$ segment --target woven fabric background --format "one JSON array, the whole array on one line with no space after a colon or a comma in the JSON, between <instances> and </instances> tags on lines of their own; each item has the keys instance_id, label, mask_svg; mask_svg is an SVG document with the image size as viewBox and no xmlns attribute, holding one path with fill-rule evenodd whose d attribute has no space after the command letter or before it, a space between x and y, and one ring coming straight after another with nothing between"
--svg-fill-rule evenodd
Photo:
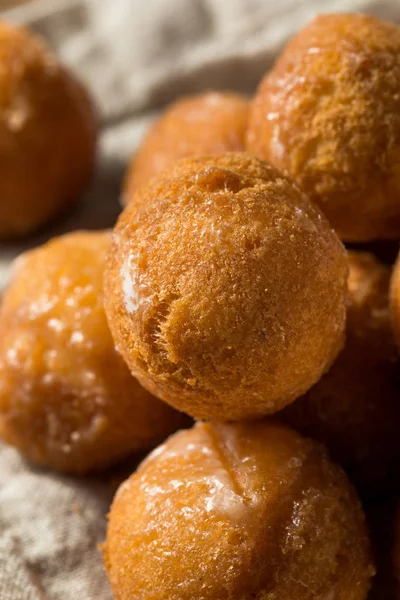
<instances>
[{"instance_id":1,"label":"woven fabric background","mask_svg":"<svg viewBox=\"0 0 400 600\"><path fill-rule=\"evenodd\" d=\"M213 88L228 88L252 94L257 83L289 36L317 13L336 11L363 11L400 22L400 0L207 0L40 0L6 13L5 18L28 26L45 38L54 50L89 85L98 107L102 131L95 180L79 208L54 226L24 243L0 246L0 286L4 285L9 275L11 259L25 249L63 232L78 228L99 228L112 226L119 211L120 181L129 156L134 150L150 120L170 101L182 94ZM15 451L0 444L0 600L110 600L112 596L105 577L98 545L104 537L106 513L116 487L122 476L120 470L93 478L77 479L60 476L34 468L22 460ZM134 470L135 460L125 466L127 472Z\"/></svg>"}]
</instances>

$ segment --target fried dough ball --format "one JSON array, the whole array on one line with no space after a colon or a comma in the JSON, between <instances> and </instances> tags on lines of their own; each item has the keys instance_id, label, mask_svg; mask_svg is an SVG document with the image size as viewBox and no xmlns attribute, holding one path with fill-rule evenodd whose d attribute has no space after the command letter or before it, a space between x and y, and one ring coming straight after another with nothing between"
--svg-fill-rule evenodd
<instances>
[{"instance_id":1,"label":"fried dough ball","mask_svg":"<svg viewBox=\"0 0 400 600\"><path fill-rule=\"evenodd\" d=\"M272 70L261 83L250 108L247 148L258 156L289 172L308 194L321 208L343 240L357 242L400 237L400 27L371 17L358 14L319 15L290 42Z\"/></svg>"},{"instance_id":2,"label":"fried dough ball","mask_svg":"<svg viewBox=\"0 0 400 600\"><path fill-rule=\"evenodd\" d=\"M302 397L286 408L281 416L284 421L300 431L326 444L335 460L341 463L355 482L361 486L369 487L371 491L379 490L378 482L389 482L400 469L400 365L397 351L391 329L388 294L390 270L369 253L349 252L349 301L345 347L328 373Z\"/></svg>"},{"instance_id":3,"label":"fried dough ball","mask_svg":"<svg viewBox=\"0 0 400 600\"><path fill-rule=\"evenodd\" d=\"M197 95L185 97L172 104L161 117L150 129L144 139L141 146L131 162L126 179L123 204L129 203L135 190L147 183L154 176L179 159L199 154L220 153L230 151L239 151L244 150L248 111L248 101L242 96L229 92L221 92L211 91Z\"/></svg>"},{"instance_id":4,"label":"fried dough ball","mask_svg":"<svg viewBox=\"0 0 400 600\"><path fill-rule=\"evenodd\" d=\"M132 452L150 448L185 422L185 417L149 394L132 376L114 347L103 309L102 284L105 257L110 245L110 234L106 232L77 232L55 239L47 244L24 255L17 262L13 280L5 294L0 310L0 435L34 462L62 471L81 472L103 468Z\"/></svg>"},{"instance_id":5,"label":"fried dough ball","mask_svg":"<svg viewBox=\"0 0 400 600\"><path fill-rule=\"evenodd\" d=\"M225 420L248 419L275 412L306 391L328 369L342 345L345 320L346 254L336 235L321 214L291 180L269 165L245 153L229 153L183 160L137 193L134 200L125 210L116 227L105 275L105 308L116 344L131 370L148 389L175 407L199 419L210 418Z\"/></svg>"},{"instance_id":6,"label":"fried dough ball","mask_svg":"<svg viewBox=\"0 0 400 600\"><path fill-rule=\"evenodd\" d=\"M178 433L157 449L119 489L112 505L104 554L107 572L117 600L153 598L160 600L232 600L256 598L268 600L361 600L366 598L374 571L371 560L370 545L360 504L355 493L341 470L329 460L320 446L285 427L266 421L258 423L237 424L199 423L193 429Z\"/></svg>"},{"instance_id":7,"label":"fried dough ball","mask_svg":"<svg viewBox=\"0 0 400 600\"><path fill-rule=\"evenodd\" d=\"M91 174L94 157L96 134L95 118L91 104L86 92L67 70L63 68L45 46L28 31L0 22L0 237L9 238L28 234L74 203L86 185Z\"/></svg>"}]
</instances>

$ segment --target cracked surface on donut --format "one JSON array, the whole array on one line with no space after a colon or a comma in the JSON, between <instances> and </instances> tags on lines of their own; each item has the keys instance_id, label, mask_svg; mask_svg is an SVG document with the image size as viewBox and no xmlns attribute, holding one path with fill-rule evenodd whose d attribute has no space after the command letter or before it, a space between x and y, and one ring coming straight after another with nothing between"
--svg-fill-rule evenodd
<instances>
[{"instance_id":1,"label":"cracked surface on donut","mask_svg":"<svg viewBox=\"0 0 400 600\"><path fill-rule=\"evenodd\" d=\"M145 599L152 594L163 600L221 600L247 600L251 598L266 600L312 600L331 596L340 600L365 600L373 570L364 519L358 499L340 469L332 464L319 446L282 426L265 421L249 424L199 423L191 430L177 434L153 452L120 488L112 504L104 557L111 584L118 600L128 600L134 590L135 597Z\"/></svg>"},{"instance_id":2,"label":"cracked surface on donut","mask_svg":"<svg viewBox=\"0 0 400 600\"><path fill-rule=\"evenodd\" d=\"M115 229L105 277L105 304L111 330L118 347L130 368L145 386L164 400L198 418L241 419L274 412L309 388L330 365L341 347L345 315L345 284L347 267L344 249L322 215L287 177L272 167L243 152L182 160L136 194L135 201L126 208Z\"/></svg>"}]
</instances>

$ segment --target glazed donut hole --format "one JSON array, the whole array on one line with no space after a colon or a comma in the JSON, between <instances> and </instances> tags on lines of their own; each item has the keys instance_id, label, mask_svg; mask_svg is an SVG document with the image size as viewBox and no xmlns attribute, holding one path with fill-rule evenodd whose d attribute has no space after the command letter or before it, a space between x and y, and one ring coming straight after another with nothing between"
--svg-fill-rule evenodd
<instances>
[{"instance_id":1,"label":"glazed donut hole","mask_svg":"<svg viewBox=\"0 0 400 600\"><path fill-rule=\"evenodd\" d=\"M84 87L62 66L41 41L27 30L0 22L0 238L13 238L31 233L74 204L88 183L91 175L94 161L96 138L96 121L92 104Z\"/></svg>"},{"instance_id":2,"label":"glazed donut hole","mask_svg":"<svg viewBox=\"0 0 400 600\"><path fill-rule=\"evenodd\" d=\"M230 92L209 91L204 93L184 97L171 104L151 127L145 136L138 150L132 157L125 179L122 201L125 206L130 202L136 190L147 183L152 178L181 158L205 154L239 151L244 150L248 113L248 100L243 96Z\"/></svg>"},{"instance_id":3,"label":"glazed donut hole","mask_svg":"<svg viewBox=\"0 0 400 600\"><path fill-rule=\"evenodd\" d=\"M364 517L358 498L341 470L330 461L321 446L280 425L266 421L257 423L222 424L214 423L198 423L193 429L178 433L153 452L120 488L111 508L104 552L105 563L114 594L120 600L127 600L133 597L155 597L161 600L200 598L207 600L249 598L271 598L305 600L328 597L358 600L366 598L374 572Z\"/></svg>"},{"instance_id":4,"label":"glazed donut hole","mask_svg":"<svg viewBox=\"0 0 400 600\"><path fill-rule=\"evenodd\" d=\"M132 453L150 449L179 427L186 425L188 419L153 396L140 386L116 351L108 328L103 306L102 282L105 258L111 242L110 232L77 232L58 238L18 258L13 277L0 306L0 434L3 439L17 448L32 462L61 471L81 473L105 468Z\"/></svg>"},{"instance_id":5,"label":"glazed donut hole","mask_svg":"<svg viewBox=\"0 0 400 600\"><path fill-rule=\"evenodd\" d=\"M0 437L34 464L77 476L105 469L130 456L155 449L119 488L110 511L103 561L116 599L207 600L367 600L375 571L366 519L353 485L360 491L371 526L374 502L394 502L400 463L400 362L400 257L393 266L400 239L400 27L375 18L351 13L318 16L290 41L251 99L227 91L209 91L176 100L151 126L129 164L122 186L123 210L113 231L75 232L56 238L18 258L0 306ZM89 93L37 38L24 29L0 23L0 238L14 238L34 232L77 201L91 178L95 155L96 121ZM377 598L386 576L384 559L400 580L400 519L381 535L383 552L377 562L381 576L372 592Z\"/></svg>"},{"instance_id":6,"label":"glazed donut hole","mask_svg":"<svg viewBox=\"0 0 400 600\"><path fill-rule=\"evenodd\" d=\"M399 169L400 141L400 29L397 25L362 14L327 14L318 16L290 41L270 72L265 75L250 106L246 149L290 174L304 190L320 207L340 237L347 242L363 242L378 239L400 239L400 173Z\"/></svg>"},{"instance_id":7,"label":"glazed donut hole","mask_svg":"<svg viewBox=\"0 0 400 600\"><path fill-rule=\"evenodd\" d=\"M122 214L115 228L105 273L105 308L114 341L130 369L147 389L173 406L198 419L238 420L255 418L275 412L294 400L315 383L330 366L342 347L345 322L347 263L344 248L322 215L292 181L273 167L245 153L227 153L181 160L138 192Z\"/></svg>"}]
</instances>

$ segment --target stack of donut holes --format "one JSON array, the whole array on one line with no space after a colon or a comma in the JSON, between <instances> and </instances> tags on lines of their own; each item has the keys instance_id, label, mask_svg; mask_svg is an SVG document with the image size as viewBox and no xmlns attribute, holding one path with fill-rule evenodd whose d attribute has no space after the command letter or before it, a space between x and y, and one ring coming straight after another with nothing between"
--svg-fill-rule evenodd
<instances>
[{"instance_id":1,"label":"stack of donut holes","mask_svg":"<svg viewBox=\"0 0 400 600\"><path fill-rule=\"evenodd\" d=\"M178 100L152 125L130 163L122 188L123 210L113 231L72 232L18 257L0 307L0 436L34 463L66 473L82 475L109 467L130 455L153 450L120 487L111 506L103 557L116 600L357 600L388 597L389 577L395 599L400 597L400 259L395 260L400 239L400 27L360 14L327 14L314 19L290 41L251 99L226 91L210 91ZM30 32L0 23L0 237L13 238L30 233L76 202L90 180L96 147L96 115L86 90ZM373 510L388 501L393 510Z\"/></svg>"}]
</instances>

